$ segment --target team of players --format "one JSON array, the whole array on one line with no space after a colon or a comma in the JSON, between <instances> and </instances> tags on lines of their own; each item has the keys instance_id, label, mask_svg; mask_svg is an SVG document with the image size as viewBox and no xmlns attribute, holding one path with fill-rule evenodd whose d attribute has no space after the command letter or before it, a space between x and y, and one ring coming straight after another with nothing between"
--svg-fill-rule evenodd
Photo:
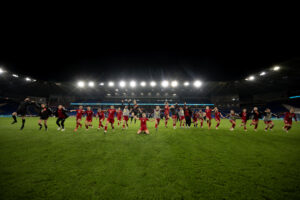
<instances>
[{"instance_id":1,"label":"team of players","mask_svg":"<svg viewBox=\"0 0 300 200\"><path fill-rule=\"evenodd\" d=\"M215 128L218 129L221 122L221 118L228 118L232 125L230 130L234 130L236 125L236 119L240 118L242 122L240 126L244 128L247 132L247 120L252 119L250 126L254 125L254 130L257 131L258 123L260 118L263 118L265 125L265 131L273 129L274 124L271 120L273 116L277 117L284 116L284 125L283 129L287 132L292 128L292 117L296 122L297 120L293 107L289 112L287 112L277 115L272 113L270 109L267 109L263 112L259 112L257 107L254 107L250 113L245 108L240 114L236 114L233 109L225 116L223 116L217 107L211 109L208 105L203 113L202 110L193 112L185 103L183 107L180 107L176 104L171 106L166 102L163 110L158 105L153 111L153 117L152 121L155 121L155 127L157 131L161 118L161 113L163 113L165 121L165 126L166 128L171 114L173 123L173 128L176 129L176 124L178 120L180 123L180 127L190 128L192 122L196 128L200 121L200 127L203 128L203 122L206 121L210 130L211 127L212 113L214 113L214 117L217 123ZM149 135L149 131L147 127L147 123L148 119L143 111L135 101L133 106L131 108L130 104L123 106L123 100L122 103L123 111L120 106L117 110L112 106L106 110L99 109L95 114L89 106L85 111L82 106L75 110L70 110L70 112L76 112L76 128L73 130L76 131L83 126L81 122L84 115L86 116L85 125L87 131L92 125L93 116L99 119L99 123L98 130L103 128L106 134L109 123L114 130L115 114L117 118L118 126L122 125L123 129L127 129L129 118L132 120L140 120L141 126L137 133L144 132ZM48 128L47 123L48 118L53 114L57 117L56 123L58 127L58 130L64 131L64 122L68 117L67 110L60 104L54 113L44 104L38 104L31 101L27 97L19 106L17 112L13 113L12 116L14 120L12 124L17 123L17 115L22 116L22 123L21 130L24 128L26 111L29 105L35 105L40 110L39 114L40 118L38 122L40 129L42 129L42 122L44 122L45 131ZM107 117L105 120L105 115L107 112Z\"/></svg>"}]
</instances>

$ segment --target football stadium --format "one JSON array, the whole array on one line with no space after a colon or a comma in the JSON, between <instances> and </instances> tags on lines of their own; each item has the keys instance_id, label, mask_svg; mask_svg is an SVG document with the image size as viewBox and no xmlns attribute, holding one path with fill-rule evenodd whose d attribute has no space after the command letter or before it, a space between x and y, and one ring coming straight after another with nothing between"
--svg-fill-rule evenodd
<instances>
[{"instance_id":1,"label":"football stadium","mask_svg":"<svg viewBox=\"0 0 300 200\"><path fill-rule=\"evenodd\" d=\"M124 51L117 50L90 56L86 54L80 58L81 50L78 54L59 55L35 51L34 58L24 52L11 56L1 55L0 60L0 199L131 199L273 199L300 199L300 128L296 121L300 116L300 57L271 55L242 57L236 60L228 55L205 56L193 49L183 53L173 49L168 52L146 51Z\"/></svg>"}]
</instances>

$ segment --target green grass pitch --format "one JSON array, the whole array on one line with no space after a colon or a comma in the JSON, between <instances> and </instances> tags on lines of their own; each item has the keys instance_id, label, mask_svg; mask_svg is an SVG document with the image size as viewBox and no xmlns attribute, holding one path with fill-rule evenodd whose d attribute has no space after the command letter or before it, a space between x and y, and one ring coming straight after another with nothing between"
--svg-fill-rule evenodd
<instances>
[{"instance_id":1,"label":"green grass pitch","mask_svg":"<svg viewBox=\"0 0 300 200\"><path fill-rule=\"evenodd\" d=\"M37 123L38 118L27 118L25 129L20 131L21 119L16 125L11 125L12 118L0 118L0 199L31 199L131 199L234 199L300 199L300 125L295 123L289 134L282 131L283 121L275 121L275 130L267 132L263 131L264 123L260 122L258 132L254 132L252 127L248 127L248 132L244 132L238 125L235 131L229 131L230 123L225 119L221 121L220 129L208 131L206 123L204 128L179 129L173 130L169 120L169 128L165 129L162 122L157 133L154 128L154 122L147 123L151 135L136 135L140 123L130 125L128 130L122 131L120 127L112 131L110 127L107 134L96 130L98 121L94 120L94 128L87 131L83 128L74 134L75 118L66 119L66 132L56 131L55 119L49 119L49 132L39 131Z\"/></svg>"}]
</instances>

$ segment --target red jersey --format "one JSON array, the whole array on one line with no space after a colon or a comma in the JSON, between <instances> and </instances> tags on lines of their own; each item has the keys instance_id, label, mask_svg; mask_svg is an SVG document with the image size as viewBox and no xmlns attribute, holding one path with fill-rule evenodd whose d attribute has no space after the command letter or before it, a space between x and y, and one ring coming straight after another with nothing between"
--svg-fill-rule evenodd
<instances>
[{"instance_id":1,"label":"red jersey","mask_svg":"<svg viewBox=\"0 0 300 200\"><path fill-rule=\"evenodd\" d=\"M65 114L64 116L62 109L59 109L57 110L58 118L60 118L64 119L65 118Z\"/></svg>"},{"instance_id":2,"label":"red jersey","mask_svg":"<svg viewBox=\"0 0 300 200\"><path fill-rule=\"evenodd\" d=\"M139 119L141 122L141 128L143 129L147 129L147 127L146 122L150 120L147 118L141 118Z\"/></svg>"},{"instance_id":3,"label":"red jersey","mask_svg":"<svg viewBox=\"0 0 300 200\"><path fill-rule=\"evenodd\" d=\"M108 111L108 119L114 119L116 111L115 109L110 109L106 110Z\"/></svg>"},{"instance_id":4,"label":"red jersey","mask_svg":"<svg viewBox=\"0 0 300 200\"><path fill-rule=\"evenodd\" d=\"M122 110L118 110L120 111L117 111L117 117L120 118L121 118L123 114Z\"/></svg>"},{"instance_id":5,"label":"red jersey","mask_svg":"<svg viewBox=\"0 0 300 200\"><path fill-rule=\"evenodd\" d=\"M99 119L104 119L105 118L104 111L99 111L101 112L97 112L97 117L98 115Z\"/></svg>"},{"instance_id":6,"label":"red jersey","mask_svg":"<svg viewBox=\"0 0 300 200\"><path fill-rule=\"evenodd\" d=\"M246 121L247 119L247 112L242 112L241 117L243 121Z\"/></svg>"},{"instance_id":7,"label":"red jersey","mask_svg":"<svg viewBox=\"0 0 300 200\"><path fill-rule=\"evenodd\" d=\"M84 111L81 109L77 109L76 112L76 118L77 118L81 119L83 114L84 114Z\"/></svg>"},{"instance_id":8,"label":"red jersey","mask_svg":"<svg viewBox=\"0 0 300 200\"><path fill-rule=\"evenodd\" d=\"M284 118L285 121L290 122L292 121L292 118L294 118L296 122L297 120L295 113L286 112Z\"/></svg>"},{"instance_id":9,"label":"red jersey","mask_svg":"<svg viewBox=\"0 0 300 200\"><path fill-rule=\"evenodd\" d=\"M169 114L170 107L167 105L166 104L164 112L166 116L167 115Z\"/></svg>"},{"instance_id":10,"label":"red jersey","mask_svg":"<svg viewBox=\"0 0 300 200\"><path fill-rule=\"evenodd\" d=\"M86 117L87 119L91 120L93 116L93 114L94 114L92 110L88 111L89 110L85 111Z\"/></svg>"},{"instance_id":11,"label":"red jersey","mask_svg":"<svg viewBox=\"0 0 300 200\"><path fill-rule=\"evenodd\" d=\"M207 118L211 118L211 113L212 109L207 109L205 110L206 116Z\"/></svg>"},{"instance_id":12,"label":"red jersey","mask_svg":"<svg viewBox=\"0 0 300 200\"><path fill-rule=\"evenodd\" d=\"M220 120L221 114L220 112L215 112L215 118L216 120Z\"/></svg>"}]
</instances>

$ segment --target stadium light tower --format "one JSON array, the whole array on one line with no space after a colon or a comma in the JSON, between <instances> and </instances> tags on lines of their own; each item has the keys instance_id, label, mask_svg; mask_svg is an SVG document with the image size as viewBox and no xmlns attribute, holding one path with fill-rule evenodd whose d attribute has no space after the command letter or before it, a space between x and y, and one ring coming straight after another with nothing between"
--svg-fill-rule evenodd
<instances>
[{"instance_id":1,"label":"stadium light tower","mask_svg":"<svg viewBox=\"0 0 300 200\"><path fill-rule=\"evenodd\" d=\"M114 82L110 81L108 84L109 87L113 87L114 86Z\"/></svg>"},{"instance_id":2,"label":"stadium light tower","mask_svg":"<svg viewBox=\"0 0 300 200\"><path fill-rule=\"evenodd\" d=\"M132 87L132 88L136 87L136 82L135 81L131 81L130 83L130 87Z\"/></svg>"},{"instance_id":3,"label":"stadium light tower","mask_svg":"<svg viewBox=\"0 0 300 200\"><path fill-rule=\"evenodd\" d=\"M124 81L120 81L119 85L121 86L119 87L123 87L122 88L126 86L126 82Z\"/></svg>"},{"instance_id":4,"label":"stadium light tower","mask_svg":"<svg viewBox=\"0 0 300 200\"><path fill-rule=\"evenodd\" d=\"M1 67L0 70L0 74L4 73L4 71Z\"/></svg>"},{"instance_id":5,"label":"stadium light tower","mask_svg":"<svg viewBox=\"0 0 300 200\"><path fill-rule=\"evenodd\" d=\"M151 81L153 82L150 82L151 87L155 87L156 86L156 82L155 81Z\"/></svg>"},{"instance_id":6,"label":"stadium light tower","mask_svg":"<svg viewBox=\"0 0 300 200\"><path fill-rule=\"evenodd\" d=\"M189 86L189 82L184 82L184 86Z\"/></svg>"},{"instance_id":7,"label":"stadium light tower","mask_svg":"<svg viewBox=\"0 0 300 200\"><path fill-rule=\"evenodd\" d=\"M197 87L197 88L202 86L202 82L198 80L194 82L194 86Z\"/></svg>"},{"instance_id":8,"label":"stadium light tower","mask_svg":"<svg viewBox=\"0 0 300 200\"><path fill-rule=\"evenodd\" d=\"M266 71L265 73L264 71L260 73L260 76L262 76L266 75Z\"/></svg>"},{"instance_id":9,"label":"stadium light tower","mask_svg":"<svg viewBox=\"0 0 300 200\"><path fill-rule=\"evenodd\" d=\"M77 84L77 85L79 88L83 88L85 85L86 84L82 81L78 81Z\"/></svg>"},{"instance_id":10,"label":"stadium light tower","mask_svg":"<svg viewBox=\"0 0 300 200\"><path fill-rule=\"evenodd\" d=\"M280 66L275 66L273 69L274 71L278 71L280 68Z\"/></svg>"},{"instance_id":11,"label":"stadium light tower","mask_svg":"<svg viewBox=\"0 0 300 200\"><path fill-rule=\"evenodd\" d=\"M165 88L169 86L169 82L165 80L163 81L162 81L161 85L163 85L161 86Z\"/></svg>"},{"instance_id":12,"label":"stadium light tower","mask_svg":"<svg viewBox=\"0 0 300 200\"><path fill-rule=\"evenodd\" d=\"M90 81L88 84L89 87L94 87L94 85L95 85L93 81Z\"/></svg>"},{"instance_id":13,"label":"stadium light tower","mask_svg":"<svg viewBox=\"0 0 300 200\"><path fill-rule=\"evenodd\" d=\"M178 86L178 82L176 81L172 81L171 84L172 87L177 87Z\"/></svg>"},{"instance_id":14,"label":"stadium light tower","mask_svg":"<svg viewBox=\"0 0 300 200\"><path fill-rule=\"evenodd\" d=\"M147 86L146 85L146 81L145 83L144 81L139 84L143 87Z\"/></svg>"}]
</instances>

